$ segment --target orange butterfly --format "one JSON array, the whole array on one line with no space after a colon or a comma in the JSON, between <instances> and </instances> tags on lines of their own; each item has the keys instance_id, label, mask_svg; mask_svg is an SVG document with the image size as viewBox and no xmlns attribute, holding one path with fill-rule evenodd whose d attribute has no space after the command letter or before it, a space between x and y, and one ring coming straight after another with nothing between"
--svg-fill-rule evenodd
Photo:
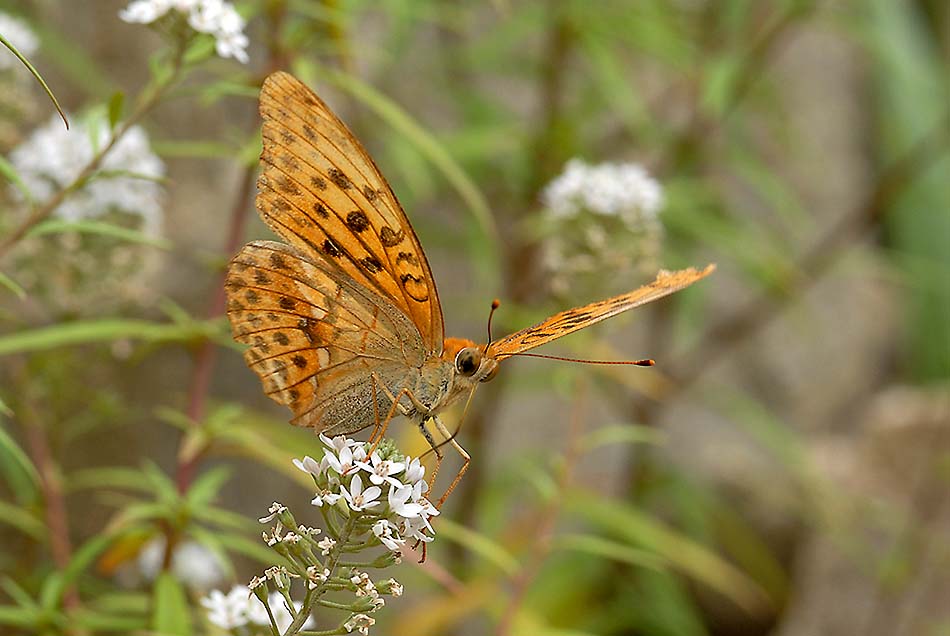
<instances>
[{"instance_id":1,"label":"orange butterfly","mask_svg":"<svg viewBox=\"0 0 950 636\"><path fill-rule=\"evenodd\" d=\"M277 72L265 79L260 100L263 129L262 171L256 204L263 221L287 242L257 241L247 244L231 263L227 277L228 313L235 339L250 346L244 354L248 365L260 376L267 396L293 409L292 423L332 435L348 434L389 419L398 412L417 422L432 447L437 448L425 426L430 419L465 460L449 491L458 482L470 459L437 417L440 411L496 374L499 362L632 308L673 293L710 274L714 267L660 273L652 283L620 296L561 312L535 325L482 347L467 339L444 338L442 312L434 280L421 245L387 181L352 133L310 89L287 73Z\"/></svg>"}]
</instances>

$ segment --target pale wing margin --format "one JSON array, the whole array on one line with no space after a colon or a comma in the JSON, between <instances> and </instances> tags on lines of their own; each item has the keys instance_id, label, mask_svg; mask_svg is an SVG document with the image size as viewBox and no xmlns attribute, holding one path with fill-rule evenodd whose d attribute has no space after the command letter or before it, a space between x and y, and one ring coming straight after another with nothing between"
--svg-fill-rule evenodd
<instances>
[{"instance_id":1,"label":"pale wing margin","mask_svg":"<svg viewBox=\"0 0 950 636\"><path fill-rule=\"evenodd\" d=\"M623 312L669 295L688 286L712 273L715 269L715 265L711 264L700 270L692 268L671 272L664 270L660 271L654 281L630 292L584 306L575 308L558 313L530 327L526 328L492 343L487 350L486 355L500 359L537 347Z\"/></svg>"}]
</instances>

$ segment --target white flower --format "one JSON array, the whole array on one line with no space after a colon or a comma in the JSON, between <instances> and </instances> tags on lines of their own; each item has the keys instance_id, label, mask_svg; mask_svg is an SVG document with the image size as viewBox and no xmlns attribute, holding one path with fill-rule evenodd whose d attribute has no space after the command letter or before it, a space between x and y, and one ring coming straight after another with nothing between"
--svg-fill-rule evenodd
<instances>
[{"instance_id":1,"label":"white flower","mask_svg":"<svg viewBox=\"0 0 950 636\"><path fill-rule=\"evenodd\" d=\"M405 540L399 537L396 527L387 519L379 519L372 527L373 533L380 541L384 545L391 551L395 552L400 550L405 544Z\"/></svg>"},{"instance_id":2,"label":"white flower","mask_svg":"<svg viewBox=\"0 0 950 636\"><path fill-rule=\"evenodd\" d=\"M244 626L248 623L249 595L247 587L236 585L226 595L218 590L211 591L207 596L200 599L200 603L207 611L208 620L213 624L226 630Z\"/></svg>"},{"instance_id":3,"label":"white flower","mask_svg":"<svg viewBox=\"0 0 950 636\"><path fill-rule=\"evenodd\" d=\"M9 43L20 52L27 59L35 53L39 45L38 39L27 23L21 20L0 12L0 32ZM0 46L0 69L14 68L21 63L5 46Z\"/></svg>"},{"instance_id":4,"label":"white flower","mask_svg":"<svg viewBox=\"0 0 950 636\"><path fill-rule=\"evenodd\" d=\"M317 545L321 550L321 555L328 555L333 548L336 544L335 540L329 537L326 537L317 543Z\"/></svg>"},{"instance_id":5,"label":"white flower","mask_svg":"<svg viewBox=\"0 0 950 636\"><path fill-rule=\"evenodd\" d=\"M389 490L388 497L389 506L391 511L398 515L406 518L410 518L418 516L423 512L423 505L410 500L413 494L414 486L404 485L398 488L394 487ZM419 484L425 482L417 482Z\"/></svg>"},{"instance_id":6,"label":"white flower","mask_svg":"<svg viewBox=\"0 0 950 636\"><path fill-rule=\"evenodd\" d=\"M270 514L264 517L259 518L259 522L263 524L269 523L278 517L282 513L288 509L284 506L278 502L273 502L269 508L268 511Z\"/></svg>"},{"instance_id":7,"label":"white flower","mask_svg":"<svg viewBox=\"0 0 950 636\"><path fill-rule=\"evenodd\" d=\"M142 231L153 236L159 234L162 218L162 186L157 182L165 176L165 165L150 149L148 137L140 126L132 126L106 155L99 167L98 175L78 190L70 193L56 209L55 215L68 221L96 218L114 210L139 217ZM32 196L39 202L44 202L68 185L72 184L100 148L106 144L111 134L104 115L79 120L72 130L67 131L58 116L53 116L46 125L37 129L10 154L10 159Z\"/></svg>"},{"instance_id":8,"label":"white flower","mask_svg":"<svg viewBox=\"0 0 950 636\"><path fill-rule=\"evenodd\" d=\"M321 506L325 503L331 506L335 504L343 496L340 494L331 492L328 490L324 489L317 492L315 497L311 501L311 505Z\"/></svg>"},{"instance_id":9,"label":"white flower","mask_svg":"<svg viewBox=\"0 0 950 636\"><path fill-rule=\"evenodd\" d=\"M363 444L362 443L352 439L347 438L343 436L337 436L332 439L321 433L318 436L321 441L328 448L338 453L344 448Z\"/></svg>"},{"instance_id":10,"label":"white flower","mask_svg":"<svg viewBox=\"0 0 950 636\"><path fill-rule=\"evenodd\" d=\"M591 166L577 159L567 162L563 173L549 184L542 192L542 202L554 217L571 217L584 210L597 214L619 216L630 224L641 223L643 219L654 219L662 206L663 194L660 185L650 177L643 167L634 163L605 163Z\"/></svg>"},{"instance_id":11,"label":"white flower","mask_svg":"<svg viewBox=\"0 0 950 636\"><path fill-rule=\"evenodd\" d=\"M324 451L326 460L331 468L341 476L345 476L353 471L358 469L357 462L360 462L366 458L365 450L362 446L354 447L348 445L339 450L339 455L334 454L328 449Z\"/></svg>"},{"instance_id":12,"label":"white flower","mask_svg":"<svg viewBox=\"0 0 950 636\"><path fill-rule=\"evenodd\" d=\"M351 509L358 512L368 508L374 507L380 503L377 499L380 495L382 491L378 486L371 486L364 491L360 474L355 474L352 479L349 490L341 486L341 493L346 500Z\"/></svg>"},{"instance_id":13,"label":"white flower","mask_svg":"<svg viewBox=\"0 0 950 636\"><path fill-rule=\"evenodd\" d=\"M309 456L305 456L303 460L293 459L293 463L298 469L315 477L321 475L323 471L321 464Z\"/></svg>"},{"instance_id":14,"label":"white flower","mask_svg":"<svg viewBox=\"0 0 950 636\"><path fill-rule=\"evenodd\" d=\"M425 533L427 531L431 533L434 532L426 517L422 516L404 519L401 530L402 536L420 541L426 544L435 538Z\"/></svg>"},{"instance_id":15,"label":"white flower","mask_svg":"<svg viewBox=\"0 0 950 636\"><path fill-rule=\"evenodd\" d=\"M309 566L307 570L308 585L311 590L317 587L322 583L327 581L331 573L329 569L325 568L321 571L315 566Z\"/></svg>"},{"instance_id":16,"label":"white flower","mask_svg":"<svg viewBox=\"0 0 950 636\"><path fill-rule=\"evenodd\" d=\"M185 17L189 26L197 32L212 35L216 41L216 50L219 56L226 58L231 57L242 63L247 63L249 59L246 50L249 40L243 32L245 21L230 2L222 0L134 0L129 6L119 12L119 18L128 23L149 24L165 16L171 9Z\"/></svg>"},{"instance_id":17,"label":"white flower","mask_svg":"<svg viewBox=\"0 0 950 636\"><path fill-rule=\"evenodd\" d=\"M410 459L408 456L405 461L405 472L403 476L403 481L411 485L423 479L425 474L425 467L418 458Z\"/></svg>"},{"instance_id":18,"label":"white flower","mask_svg":"<svg viewBox=\"0 0 950 636\"><path fill-rule=\"evenodd\" d=\"M393 578L392 578L384 582L389 588L389 592L392 596L397 597L403 596L404 589L403 585Z\"/></svg>"},{"instance_id":19,"label":"white flower","mask_svg":"<svg viewBox=\"0 0 950 636\"><path fill-rule=\"evenodd\" d=\"M349 632L352 632L355 628L360 634L369 635L369 628L375 624L375 619L365 614L355 614L348 619L344 624L344 628Z\"/></svg>"},{"instance_id":20,"label":"white flower","mask_svg":"<svg viewBox=\"0 0 950 636\"><path fill-rule=\"evenodd\" d=\"M370 480L373 484L380 485L387 481L395 487L399 487L402 483L390 476L401 473L405 467L404 462L394 462L390 460L383 460L378 452L374 451L370 458L371 464L364 461L355 462L357 466L370 473Z\"/></svg>"},{"instance_id":21,"label":"white flower","mask_svg":"<svg viewBox=\"0 0 950 636\"><path fill-rule=\"evenodd\" d=\"M224 579L224 570L217 556L207 548L193 540L186 540L175 547L172 557L171 570L174 575L193 590L209 590ZM165 552L165 537L158 537L148 542L139 553L137 561L139 569L145 579L153 581L161 570Z\"/></svg>"}]
</instances>

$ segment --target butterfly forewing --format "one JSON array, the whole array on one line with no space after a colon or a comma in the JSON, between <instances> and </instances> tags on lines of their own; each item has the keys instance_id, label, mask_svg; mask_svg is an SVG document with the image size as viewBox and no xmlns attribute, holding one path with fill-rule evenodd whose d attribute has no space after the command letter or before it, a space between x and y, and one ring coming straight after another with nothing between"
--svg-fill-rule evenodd
<instances>
[{"instance_id":1,"label":"butterfly forewing","mask_svg":"<svg viewBox=\"0 0 950 636\"><path fill-rule=\"evenodd\" d=\"M627 293L587 305L560 312L535 325L522 330L494 342L487 349L487 356L500 359L529 350L628 310L666 296L686 287L708 275L716 268L713 264L701 270L690 268L673 272L661 271L653 282Z\"/></svg>"},{"instance_id":2,"label":"butterfly forewing","mask_svg":"<svg viewBox=\"0 0 950 636\"><path fill-rule=\"evenodd\" d=\"M373 388L371 374L383 377L398 390L399 378L423 363L427 354L419 333L406 316L387 299L352 282L319 257L313 258L286 244L260 240L247 245L232 261L227 278L228 314L236 340L250 345L244 356L250 367L260 376L266 393L275 401L292 407L296 424L339 433L353 432L374 423L373 398L374 394L379 408L389 408L385 396Z\"/></svg>"},{"instance_id":3,"label":"butterfly forewing","mask_svg":"<svg viewBox=\"0 0 950 636\"><path fill-rule=\"evenodd\" d=\"M375 291L401 310L416 326L429 353L440 354L443 338L443 323L436 287L421 246L393 192L370 157L348 129L311 90L287 73L279 72L269 76L262 87L260 110L264 121L262 163L257 206L266 224L305 254L317 255L360 285Z\"/></svg>"}]
</instances>

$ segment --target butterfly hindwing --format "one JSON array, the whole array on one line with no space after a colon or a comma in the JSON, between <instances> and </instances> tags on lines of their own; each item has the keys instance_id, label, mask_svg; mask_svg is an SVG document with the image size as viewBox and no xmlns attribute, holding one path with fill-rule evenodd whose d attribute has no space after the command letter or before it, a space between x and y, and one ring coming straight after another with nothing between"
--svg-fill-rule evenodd
<instances>
[{"instance_id":1,"label":"butterfly hindwing","mask_svg":"<svg viewBox=\"0 0 950 636\"><path fill-rule=\"evenodd\" d=\"M294 410L294 424L340 433L353 432L374 423L372 373L398 378L425 361L425 349L417 329L389 300L354 284L323 260L311 259L292 246L270 241L250 242L232 261L227 276L228 313L235 339L250 346L245 353L247 363L260 377L267 395ZM389 403L377 392L377 402L384 405Z\"/></svg>"},{"instance_id":2,"label":"butterfly hindwing","mask_svg":"<svg viewBox=\"0 0 950 636\"><path fill-rule=\"evenodd\" d=\"M713 264L701 270L690 268L673 272L661 271L654 281L630 292L587 305L560 312L535 325L493 342L488 347L486 355L500 360L542 345L623 312L666 296L686 287L710 274L716 268Z\"/></svg>"},{"instance_id":3,"label":"butterfly hindwing","mask_svg":"<svg viewBox=\"0 0 950 636\"><path fill-rule=\"evenodd\" d=\"M260 110L264 121L262 163L257 206L264 221L277 233L306 254L318 255L352 279L354 283L375 291L401 310L418 329L428 352L440 354L443 337L443 320L435 284L422 248L392 190L371 159L349 130L311 90L287 73L277 72L268 77L262 88Z\"/></svg>"}]
</instances>

